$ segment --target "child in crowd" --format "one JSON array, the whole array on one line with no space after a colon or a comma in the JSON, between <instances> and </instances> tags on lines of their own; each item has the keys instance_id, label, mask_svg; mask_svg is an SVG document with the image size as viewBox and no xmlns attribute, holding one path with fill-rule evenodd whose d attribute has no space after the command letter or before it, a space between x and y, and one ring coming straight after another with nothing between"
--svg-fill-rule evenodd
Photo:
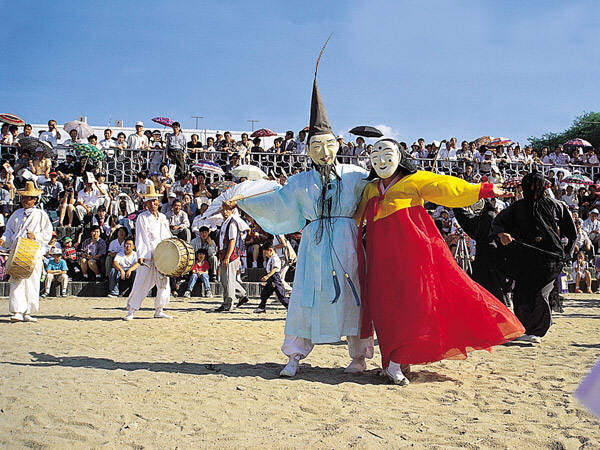
<instances>
[{"instance_id":1,"label":"child in crowd","mask_svg":"<svg viewBox=\"0 0 600 450\"><path fill-rule=\"evenodd\" d=\"M254 311L254 313L266 313L266 302L272 294L275 293L277 298L283 306L288 309L289 299L286 295L282 282L280 274L281 266L281 261L271 244L264 244L262 250L263 256L263 260L266 261L265 266L267 274L261 278L261 281L265 283L265 284L261 291L261 301L259 305Z\"/></svg>"},{"instance_id":2,"label":"child in crowd","mask_svg":"<svg viewBox=\"0 0 600 450\"><path fill-rule=\"evenodd\" d=\"M577 255L577 259L573 264L573 276L575 280L575 293L582 293L580 286L581 281L584 280L586 284L586 293L592 293L591 286L591 276L590 272L588 268L588 263L585 259L584 253L580 251Z\"/></svg>"},{"instance_id":3,"label":"child in crowd","mask_svg":"<svg viewBox=\"0 0 600 450\"><path fill-rule=\"evenodd\" d=\"M200 278L204 287L204 297L212 297L209 280L209 275L210 265L207 259L208 255L207 251L205 249L201 249L196 252L196 259L192 269L188 284L188 287L183 297L189 298L198 279Z\"/></svg>"},{"instance_id":4,"label":"child in crowd","mask_svg":"<svg viewBox=\"0 0 600 450\"><path fill-rule=\"evenodd\" d=\"M133 238L125 238L123 246L123 252L119 252L114 258L109 275L109 292L108 297L119 297L119 287L124 291L133 285L137 269L139 265L137 253L134 250L135 244Z\"/></svg>"},{"instance_id":5,"label":"child in crowd","mask_svg":"<svg viewBox=\"0 0 600 450\"><path fill-rule=\"evenodd\" d=\"M73 278L76 274L80 273L80 269L77 260L77 248L73 245L72 238L68 236L63 238L62 248L63 250L63 257L67 265L68 269L68 274Z\"/></svg>"},{"instance_id":6,"label":"child in crowd","mask_svg":"<svg viewBox=\"0 0 600 450\"><path fill-rule=\"evenodd\" d=\"M57 290L57 296L66 297L67 293L68 282L67 269L68 271L67 265L62 255L62 250L55 246L50 252L53 259L49 260L46 265L46 271L45 288L42 297L48 297L52 282L55 280L59 282L61 287L60 292Z\"/></svg>"}]
</instances>

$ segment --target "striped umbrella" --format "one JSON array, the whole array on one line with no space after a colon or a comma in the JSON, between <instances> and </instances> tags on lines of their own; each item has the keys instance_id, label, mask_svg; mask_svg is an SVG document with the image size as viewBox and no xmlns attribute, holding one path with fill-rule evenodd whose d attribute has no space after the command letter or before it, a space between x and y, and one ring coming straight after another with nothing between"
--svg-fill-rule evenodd
<instances>
[{"instance_id":1,"label":"striped umbrella","mask_svg":"<svg viewBox=\"0 0 600 450\"><path fill-rule=\"evenodd\" d=\"M502 183L502 187L508 189L515 188L521 185L522 179L522 177L518 176L519 177L514 177L508 179Z\"/></svg>"},{"instance_id":2,"label":"striped umbrella","mask_svg":"<svg viewBox=\"0 0 600 450\"><path fill-rule=\"evenodd\" d=\"M223 169L217 164L211 161L201 160L192 165L192 169L194 170L206 172L213 173L220 175L224 175Z\"/></svg>"},{"instance_id":3,"label":"striped umbrella","mask_svg":"<svg viewBox=\"0 0 600 450\"><path fill-rule=\"evenodd\" d=\"M150 120L161 125L171 127L174 122L173 120L167 117L156 117Z\"/></svg>"},{"instance_id":4,"label":"striped umbrella","mask_svg":"<svg viewBox=\"0 0 600 450\"><path fill-rule=\"evenodd\" d=\"M563 144L566 146L585 147L593 147L592 144L585 140L579 138L574 139L569 140Z\"/></svg>"},{"instance_id":5,"label":"striped umbrella","mask_svg":"<svg viewBox=\"0 0 600 450\"><path fill-rule=\"evenodd\" d=\"M593 181L588 177L584 175L577 173L576 173L564 178L563 178L562 182L567 184L580 185L589 185L593 184Z\"/></svg>"},{"instance_id":6,"label":"striped umbrella","mask_svg":"<svg viewBox=\"0 0 600 450\"><path fill-rule=\"evenodd\" d=\"M497 137L499 138L495 138L488 143L487 145L494 147L499 146L505 146L513 144L513 140L503 137Z\"/></svg>"},{"instance_id":7,"label":"striped umbrella","mask_svg":"<svg viewBox=\"0 0 600 450\"><path fill-rule=\"evenodd\" d=\"M23 125L25 124L24 120L15 115L7 113L3 113L5 114L0 114L0 122L6 123L12 125Z\"/></svg>"},{"instance_id":8,"label":"striped umbrella","mask_svg":"<svg viewBox=\"0 0 600 450\"><path fill-rule=\"evenodd\" d=\"M255 138L256 137L265 137L276 136L277 134L271 130L269 129L262 128L262 129L257 130L251 134L251 137Z\"/></svg>"}]
</instances>

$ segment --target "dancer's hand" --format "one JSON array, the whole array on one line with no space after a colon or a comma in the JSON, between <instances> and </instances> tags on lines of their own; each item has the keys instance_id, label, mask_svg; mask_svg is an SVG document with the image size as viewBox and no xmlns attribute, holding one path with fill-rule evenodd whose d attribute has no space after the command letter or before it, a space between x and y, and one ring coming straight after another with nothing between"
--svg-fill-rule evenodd
<instances>
[{"instance_id":1,"label":"dancer's hand","mask_svg":"<svg viewBox=\"0 0 600 450\"><path fill-rule=\"evenodd\" d=\"M35 234L31 231L28 231L27 233L27 237L30 239L35 240L36 238Z\"/></svg>"},{"instance_id":2,"label":"dancer's hand","mask_svg":"<svg viewBox=\"0 0 600 450\"><path fill-rule=\"evenodd\" d=\"M507 198L514 197L514 193L506 191L502 189L501 189L499 185L494 184L493 187L493 191L494 197L499 198L497 197L503 198Z\"/></svg>"},{"instance_id":3,"label":"dancer's hand","mask_svg":"<svg viewBox=\"0 0 600 450\"><path fill-rule=\"evenodd\" d=\"M502 244L503 245L505 246L510 244L510 243L514 241L513 237L508 233L499 233L498 236L499 237Z\"/></svg>"}]
</instances>

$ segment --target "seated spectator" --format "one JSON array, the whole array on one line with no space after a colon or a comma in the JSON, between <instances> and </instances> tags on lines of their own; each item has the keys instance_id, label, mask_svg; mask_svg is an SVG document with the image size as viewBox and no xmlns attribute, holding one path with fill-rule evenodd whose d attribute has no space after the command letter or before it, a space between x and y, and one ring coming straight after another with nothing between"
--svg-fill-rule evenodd
<instances>
[{"instance_id":1,"label":"seated spectator","mask_svg":"<svg viewBox=\"0 0 600 450\"><path fill-rule=\"evenodd\" d=\"M169 173L169 169L168 165L164 163L160 165L159 170L159 181L164 184L168 191L175 182L174 179Z\"/></svg>"},{"instance_id":2,"label":"seated spectator","mask_svg":"<svg viewBox=\"0 0 600 450\"><path fill-rule=\"evenodd\" d=\"M210 265L206 258L207 258L207 253L205 249L201 249L196 252L196 259L191 271L187 288L183 296L189 298L193 290L198 279L202 281L204 292L201 292L201 297L212 297L212 294L209 281L209 275Z\"/></svg>"},{"instance_id":3,"label":"seated spectator","mask_svg":"<svg viewBox=\"0 0 600 450\"><path fill-rule=\"evenodd\" d=\"M556 166L565 166L569 164L570 160L569 155L563 153L563 145L557 145L553 153L548 155L549 162Z\"/></svg>"},{"instance_id":4,"label":"seated spectator","mask_svg":"<svg viewBox=\"0 0 600 450\"><path fill-rule=\"evenodd\" d=\"M567 204L567 205L570 209L576 205L576 196L574 192L574 189L572 185L567 185L565 189L565 194L560 197L560 200Z\"/></svg>"},{"instance_id":5,"label":"seated spectator","mask_svg":"<svg viewBox=\"0 0 600 450\"><path fill-rule=\"evenodd\" d=\"M155 192L162 195L167 191L166 182L162 181L161 182L160 175L158 172L151 172L150 175L150 179L154 185Z\"/></svg>"},{"instance_id":6,"label":"seated spectator","mask_svg":"<svg viewBox=\"0 0 600 450\"><path fill-rule=\"evenodd\" d=\"M91 237L84 241L81 246L81 255L79 261L81 271L84 278L88 276L90 270L93 274L95 278L101 276L101 271L103 260L106 254L106 242L100 238L100 229L97 225L91 228Z\"/></svg>"},{"instance_id":7,"label":"seated spectator","mask_svg":"<svg viewBox=\"0 0 600 450\"><path fill-rule=\"evenodd\" d=\"M247 233L245 240L245 246L247 250L247 267L257 268L259 263L260 251L261 246L268 242L270 238L260 227L254 220L250 220L250 229Z\"/></svg>"},{"instance_id":8,"label":"seated spectator","mask_svg":"<svg viewBox=\"0 0 600 450\"><path fill-rule=\"evenodd\" d=\"M47 181L50 179L49 174L51 170L52 164L51 159L44 154L44 149L39 146L36 150L35 155L32 161L32 170L33 174L37 175L37 180L36 180L39 185L43 185Z\"/></svg>"},{"instance_id":9,"label":"seated spectator","mask_svg":"<svg viewBox=\"0 0 600 450\"><path fill-rule=\"evenodd\" d=\"M73 245L72 238L68 236L65 236L62 241L62 249L63 259L66 263L68 268L68 275L72 278L76 277L80 272L79 266L77 262L77 248Z\"/></svg>"},{"instance_id":10,"label":"seated spectator","mask_svg":"<svg viewBox=\"0 0 600 450\"><path fill-rule=\"evenodd\" d=\"M600 161L593 148L589 147L587 152L582 158L584 164L588 166L598 166L600 163Z\"/></svg>"},{"instance_id":11,"label":"seated spectator","mask_svg":"<svg viewBox=\"0 0 600 450\"><path fill-rule=\"evenodd\" d=\"M176 198L172 204L172 211L166 215L169 222L170 228L173 235L189 242L191 239L190 224L188 215L182 209L182 202Z\"/></svg>"},{"instance_id":12,"label":"seated spectator","mask_svg":"<svg viewBox=\"0 0 600 450\"><path fill-rule=\"evenodd\" d=\"M587 232L589 238L593 244L596 252L597 252L600 241L600 220L598 220L599 213L598 209L595 208L590 211L588 219L584 220L582 228Z\"/></svg>"},{"instance_id":13,"label":"seated spectator","mask_svg":"<svg viewBox=\"0 0 600 450\"><path fill-rule=\"evenodd\" d=\"M73 186L73 179L67 178L65 182L64 191L59 194L59 218L58 222L59 226L66 225L64 226L71 227L73 224L75 205L76 199ZM67 222L68 223L64 224L65 215L67 215Z\"/></svg>"},{"instance_id":14,"label":"seated spectator","mask_svg":"<svg viewBox=\"0 0 600 450\"><path fill-rule=\"evenodd\" d=\"M233 154L230 159L230 163L225 165L223 169L224 169L224 172L229 173L234 169L240 165L240 160L237 154Z\"/></svg>"},{"instance_id":15,"label":"seated spectator","mask_svg":"<svg viewBox=\"0 0 600 450\"><path fill-rule=\"evenodd\" d=\"M592 293L591 286L591 275L588 267L588 263L585 259L585 256L583 252L578 252L576 261L573 264L573 277L575 281L575 293L582 293L580 286L581 280L585 281L587 289L586 288L586 293Z\"/></svg>"},{"instance_id":16,"label":"seated spectator","mask_svg":"<svg viewBox=\"0 0 600 450\"><path fill-rule=\"evenodd\" d=\"M218 265L217 248L216 244L210 237L210 229L206 226L201 226L199 229L198 236L191 241L191 245L195 251L204 250L206 253L205 257L208 261L210 266L210 276L211 280L216 279Z\"/></svg>"},{"instance_id":17,"label":"seated spectator","mask_svg":"<svg viewBox=\"0 0 600 450\"><path fill-rule=\"evenodd\" d=\"M183 195L187 193L188 194L193 195L192 174L188 172L183 174L181 179L180 179L171 187L170 192L175 193L179 199L183 198Z\"/></svg>"},{"instance_id":18,"label":"seated spectator","mask_svg":"<svg viewBox=\"0 0 600 450\"><path fill-rule=\"evenodd\" d=\"M63 182L64 182L68 179L74 180L75 174L77 167L77 163L74 154L68 151L65 156L65 161L59 164L56 171Z\"/></svg>"},{"instance_id":19,"label":"seated spectator","mask_svg":"<svg viewBox=\"0 0 600 450\"><path fill-rule=\"evenodd\" d=\"M195 217L197 209L196 203L193 200L191 195L189 194L184 194L182 201L182 209L187 215L189 220L190 217Z\"/></svg>"},{"instance_id":20,"label":"seated spectator","mask_svg":"<svg viewBox=\"0 0 600 450\"><path fill-rule=\"evenodd\" d=\"M137 254L134 250L134 242L132 238L126 238L123 245L123 252L119 252L114 258L111 270L109 273L109 297L117 297L128 288L132 287L136 272L139 265Z\"/></svg>"},{"instance_id":21,"label":"seated spectator","mask_svg":"<svg viewBox=\"0 0 600 450\"><path fill-rule=\"evenodd\" d=\"M99 201L98 206L104 206L108 210L111 201L111 197L109 193L110 191L109 186L105 182L106 177L105 173L101 172L97 172L95 175L95 180L94 185L96 189L97 189L99 193L98 197Z\"/></svg>"},{"instance_id":22,"label":"seated spectator","mask_svg":"<svg viewBox=\"0 0 600 450\"><path fill-rule=\"evenodd\" d=\"M66 262L62 258L62 252L60 248L54 247L51 252L52 259L47 262L46 267L46 274L45 287L41 297L48 297L52 282L56 280L60 283L60 294L56 296L67 297L68 277L67 273L68 269Z\"/></svg>"},{"instance_id":23,"label":"seated spectator","mask_svg":"<svg viewBox=\"0 0 600 450\"><path fill-rule=\"evenodd\" d=\"M119 220L126 218L130 215L136 211L135 204L129 195L123 192L120 192L117 197L116 200L111 203L110 214L117 216Z\"/></svg>"},{"instance_id":24,"label":"seated spectator","mask_svg":"<svg viewBox=\"0 0 600 450\"><path fill-rule=\"evenodd\" d=\"M101 231L101 238L105 240L110 236L110 230L109 217L105 208L104 205L100 205L97 210L91 221L91 226L98 226Z\"/></svg>"},{"instance_id":25,"label":"seated spectator","mask_svg":"<svg viewBox=\"0 0 600 450\"><path fill-rule=\"evenodd\" d=\"M594 252L592 243L586 231L582 228L583 220L579 219L574 220L576 226L577 234L574 246L574 254L578 254L580 252L586 252L590 257L594 257Z\"/></svg>"},{"instance_id":26,"label":"seated spectator","mask_svg":"<svg viewBox=\"0 0 600 450\"><path fill-rule=\"evenodd\" d=\"M84 188L78 192L74 210L81 224L91 221L91 220L97 209L100 201L99 199L100 193L93 182L87 181L84 184ZM72 212L69 218L70 223L72 220Z\"/></svg>"}]
</instances>

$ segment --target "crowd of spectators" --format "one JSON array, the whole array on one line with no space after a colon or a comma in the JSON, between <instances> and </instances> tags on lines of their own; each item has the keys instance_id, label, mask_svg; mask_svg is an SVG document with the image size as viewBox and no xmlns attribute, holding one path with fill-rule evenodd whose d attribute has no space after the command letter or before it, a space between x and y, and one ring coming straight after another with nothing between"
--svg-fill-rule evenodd
<instances>
[{"instance_id":1,"label":"crowd of spectators","mask_svg":"<svg viewBox=\"0 0 600 450\"><path fill-rule=\"evenodd\" d=\"M106 129L102 140L93 135L82 140L74 130L62 146L68 148L64 160L58 161L56 152L48 152L42 145L32 153L20 147L19 140L32 135L32 125L25 125L19 134L19 127L3 124L0 138L2 161L0 172L0 228L16 206L15 191L28 180L34 180L43 190L41 205L51 218L56 233L45 259L46 272L43 293L49 295L52 283L58 282L57 295L66 294L68 280L108 280L108 294L115 296L124 294L131 286L137 268L134 239L134 222L142 207L141 196L151 184L162 197L161 211L167 215L173 235L189 242L198 254L192 272L183 279L172 280L173 292L190 296L194 290L211 296L209 282L218 278L217 241L218 223L200 217L214 198L241 180L230 173L241 164L259 165L264 169L275 167L269 163L289 155L306 155L306 130L296 133L289 131L266 149L261 146L261 138L251 139L246 132L236 142L229 131L202 141L197 133L186 138L176 121L168 134L157 130L144 130L143 122L137 122L135 132L129 136ZM563 183L564 173L560 168L583 169L600 165L594 149L556 147L536 149L517 145L492 147L464 141L458 147L456 137L447 141L427 143L421 138L410 146L400 143L412 157L429 163L420 167L447 173L454 161L461 162L460 170L451 172L469 182L489 181L502 184L510 167L545 167L553 195L567 204L572 211L578 230L577 250L600 271L595 259L600 246L600 189L598 185L580 186ZM292 261L286 250L287 241L296 249L301 235L272 236L264 232L250 217L244 216L251 228L244 238L243 269L260 267L264 264L262 248L271 244L282 261L282 281ZM126 150L137 150L143 169L137 173L137 183L128 185L107 181L109 163ZM368 156L371 148L361 136L347 143L340 134L338 159L369 168ZM450 210L432 205L431 211L439 228L451 247L456 245L457 225ZM80 143L91 144L104 153L105 161L96 161L78 155L69 148ZM226 174L221 178L193 170L193 162L199 159L216 162ZM38 137L55 149L63 134L52 119ZM306 157L305 162L289 172L265 170L268 176L285 185L288 176L311 165Z\"/></svg>"}]
</instances>

